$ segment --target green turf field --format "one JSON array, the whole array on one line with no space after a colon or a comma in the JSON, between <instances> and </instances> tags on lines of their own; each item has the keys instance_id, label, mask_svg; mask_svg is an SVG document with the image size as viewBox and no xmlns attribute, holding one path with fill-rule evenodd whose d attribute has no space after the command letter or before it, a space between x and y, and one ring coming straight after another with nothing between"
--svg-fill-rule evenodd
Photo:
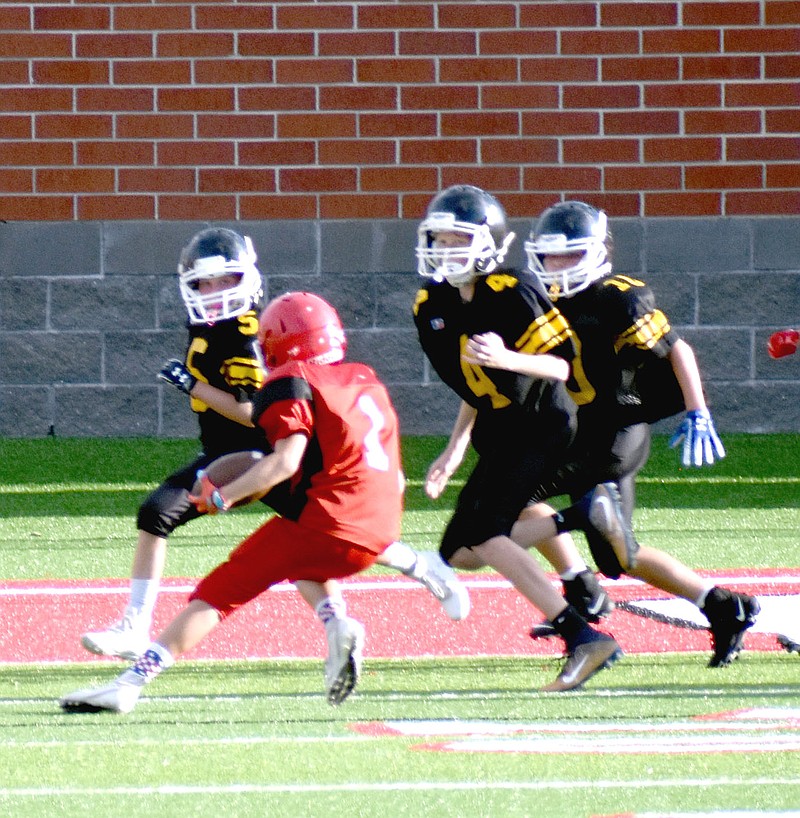
<instances>
[{"instance_id":1,"label":"green turf field","mask_svg":"<svg viewBox=\"0 0 800 818\"><path fill-rule=\"evenodd\" d=\"M678 653L630 656L578 693L544 695L535 689L553 678L560 664L555 658L368 660L358 693L336 710L321 695L320 662L183 662L157 680L131 715L62 715L55 702L66 691L109 679L109 664L0 666L0 807L7 816L119 816L139 812L167 816L535 816L550 818L619 814L800 813L800 655L746 651L730 669L707 670L704 654ZM126 577L130 568L136 507L146 491L196 451L191 440L0 440L0 577L7 579ZM800 437L726 435L729 458L710 468L686 472L660 437L640 484L636 527L640 540L667 550L695 568L800 567ZM256 507L190 525L171 538L168 575L197 577L215 564L264 517ZM458 486L436 505L420 491L423 472L444 441L422 437L405 441L405 462L410 481L403 536L414 546L434 548Z\"/></svg>"}]
</instances>

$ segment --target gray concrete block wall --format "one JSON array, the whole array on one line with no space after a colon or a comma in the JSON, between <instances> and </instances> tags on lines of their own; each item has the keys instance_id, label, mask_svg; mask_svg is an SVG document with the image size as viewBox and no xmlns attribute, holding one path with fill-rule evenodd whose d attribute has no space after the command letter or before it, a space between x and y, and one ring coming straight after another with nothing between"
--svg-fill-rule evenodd
<instances>
[{"instance_id":1,"label":"gray concrete block wall","mask_svg":"<svg viewBox=\"0 0 800 818\"><path fill-rule=\"evenodd\" d=\"M0 435L13 437L64 436L136 436L195 437L196 425L184 397L154 378L164 359L183 353L185 312L177 290L175 268L181 247L204 222L122 222L0 223ZM771 331L800 324L800 217L768 218L656 219L613 219L616 270L647 279L674 326L695 348L718 427L723 431L800 431L800 355L774 362L766 355L766 341ZM279 221L228 224L254 240L269 297L294 288L315 291L336 305L347 328L351 355L372 365L390 387L406 434L447 434L457 403L431 372L417 343L409 312L418 283L413 253L417 222L392 220L343 222ZM523 264L522 244L530 222L512 222L518 235L509 261Z\"/></svg>"}]
</instances>

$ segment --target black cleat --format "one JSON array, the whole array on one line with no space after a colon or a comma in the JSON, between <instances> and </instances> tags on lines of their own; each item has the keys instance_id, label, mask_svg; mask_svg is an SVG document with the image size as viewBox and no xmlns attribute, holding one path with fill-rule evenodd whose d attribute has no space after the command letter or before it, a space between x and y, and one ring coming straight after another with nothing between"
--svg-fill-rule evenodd
<instances>
[{"instance_id":1,"label":"black cleat","mask_svg":"<svg viewBox=\"0 0 800 818\"><path fill-rule=\"evenodd\" d=\"M745 631L754 625L760 610L760 604L756 598L716 586L709 591L702 609L709 622L709 629L711 633L713 653L708 665L710 667L725 667L737 658L742 650Z\"/></svg>"},{"instance_id":2,"label":"black cleat","mask_svg":"<svg viewBox=\"0 0 800 818\"><path fill-rule=\"evenodd\" d=\"M576 506L581 509L585 517L584 531L592 533L604 540L611 548L622 570L628 571L634 568L639 547L623 512L619 490L614 482L605 482L598 485L579 500Z\"/></svg>"},{"instance_id":3,"label":"black cleat","mask_svg":"<svg viewBox=\"0 0 800 818\"><path fill-rule=\"evenodd\" d=\"M574 579L563 581L565 599L588 623L597 623L603 618L609 615L615 608L614 602L602 588L595 574L588 570L580 572ZM528 633L531 639L552 638L559 635L550 621L546 620L533 625Z\"/></svg>"},{"instance_id":4,"label":"black cleat","mask_svg":"<svg viewBox=\"0 0 800 818\"><path fill-rule=\"evenodd\" d=\"M552 623L548 620L533 624L529 632L529 636L533 639L548 638L558 637L559 635Z\"/></svg>"},{"instance_id":5,"label":"black cleat","mask_svg":"<svg viewBox=\"0 0 800 818\"><path fill-rule=\"evenodd\" d=\"M777 638L778 643L789 653L800 653L800 643L790 637L778 633Z\"/></svg>"},{"instance_id":6,"label":"black cleat","mask_svg":"<svg viewBox=\"0 0 800 818\"><path fill-rule=\"evenodd\" d=\"M622 652L614 638L605 634L593 631L591 639L577 644L569 654L561 671L555 681L540 689L544 692L562 692L579 689L593 676L601 670L610 668L612 664L622 657Z\"/></svg>"},{"instance_id":7,"label":"black cleat","mask_svg":"<svg viewBox=\"0 0 800 818\"><path fill-rule=\"evenodd\" d=\"M590 623L598 623L600 619L609 615L615 608L614 603L602 587L596 576L593 572L588 570L580 572L574 579L563 581L565 599Z\"/></svg>"}]
</instances>

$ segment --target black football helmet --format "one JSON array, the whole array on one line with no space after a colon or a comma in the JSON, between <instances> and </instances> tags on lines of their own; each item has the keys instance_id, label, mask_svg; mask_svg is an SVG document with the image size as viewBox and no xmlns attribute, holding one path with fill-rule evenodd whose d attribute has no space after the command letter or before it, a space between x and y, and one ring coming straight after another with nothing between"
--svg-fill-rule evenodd
<instances>
[{"instance_id":1,"label":"black football helmet","mask_svg":"<svg viewBox=\"0 0 800 818\"><path fill-rule=\"evenodd\" d=\"M446 189L433 198L419 227L416 253L419 275L445 281L454 286L466 285L477 276L490 273L502 263L514 238L514 233L509 231L505 211L495 197L481 189L470 185L455 185ZM471 241L467 247L435 247L435 236L440 232L465 234Z\"/></svg>"},{"instance_id":2,"label":"black football helmet","mask_svg":"<svg viewBox=\"0 0 800 818\"><path fill-rule=\"evenodd\" d=\"M530 270L535 273L552 295L560 297L568 297L585 289L593 282L609 274L612 268L610 254L612 240L606 213L580 201L566 201L554 205L544 211L532 228L529 239L524 244ZM546 271L543 264L543 256L571 254L582 251L583 255L578 263L567 269L550 272Z\"/></svg>"},{"instance_id":3,"label":"black football helmet","mask_svg":"<svg viewBox=\"0 0 800 818\"><path fill-rule=\"evenodd\" d=\"M181 252L178 268L180 290L191 324L210 324L243 314L257 305L263 295L261 275L256 266L257 257L250 239L226 228L208 228L196 233ZM238 283L231 287L211 293L201 294L199 290L199 282L231 275L238 277Z\"/></svg>"}]
</instances>

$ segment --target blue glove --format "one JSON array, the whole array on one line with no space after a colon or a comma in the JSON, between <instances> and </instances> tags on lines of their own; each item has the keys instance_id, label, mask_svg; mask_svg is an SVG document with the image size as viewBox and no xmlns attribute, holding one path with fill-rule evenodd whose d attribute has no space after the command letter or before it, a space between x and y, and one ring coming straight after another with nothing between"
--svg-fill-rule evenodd
<instances>
[{"instance_id":1,"label":"blue glove","mask_svg":"<svg viewBox=\"0 0 800 818\"><path fill-rule=\"evenodd\" d=\"M669 447L674 448L683 441L682 461L684 466L701 466L705 464L713 464L715 460L724 458L726 453L723 445L716 431L710 413L707 409L688 411L684 419L670 440Z\"/></svg>"},{"instance_id":2,"label":"blue glove","mask_svg":"<svg viewBox=\"0 0 800 818\"><path fill-rule=\"evenodd\" d=\"M198 380L193 376L179 359L169 359L162 367L157 376L157 378L176 387L180 390L188 395Z\"/></svg>"}]
</instances>

